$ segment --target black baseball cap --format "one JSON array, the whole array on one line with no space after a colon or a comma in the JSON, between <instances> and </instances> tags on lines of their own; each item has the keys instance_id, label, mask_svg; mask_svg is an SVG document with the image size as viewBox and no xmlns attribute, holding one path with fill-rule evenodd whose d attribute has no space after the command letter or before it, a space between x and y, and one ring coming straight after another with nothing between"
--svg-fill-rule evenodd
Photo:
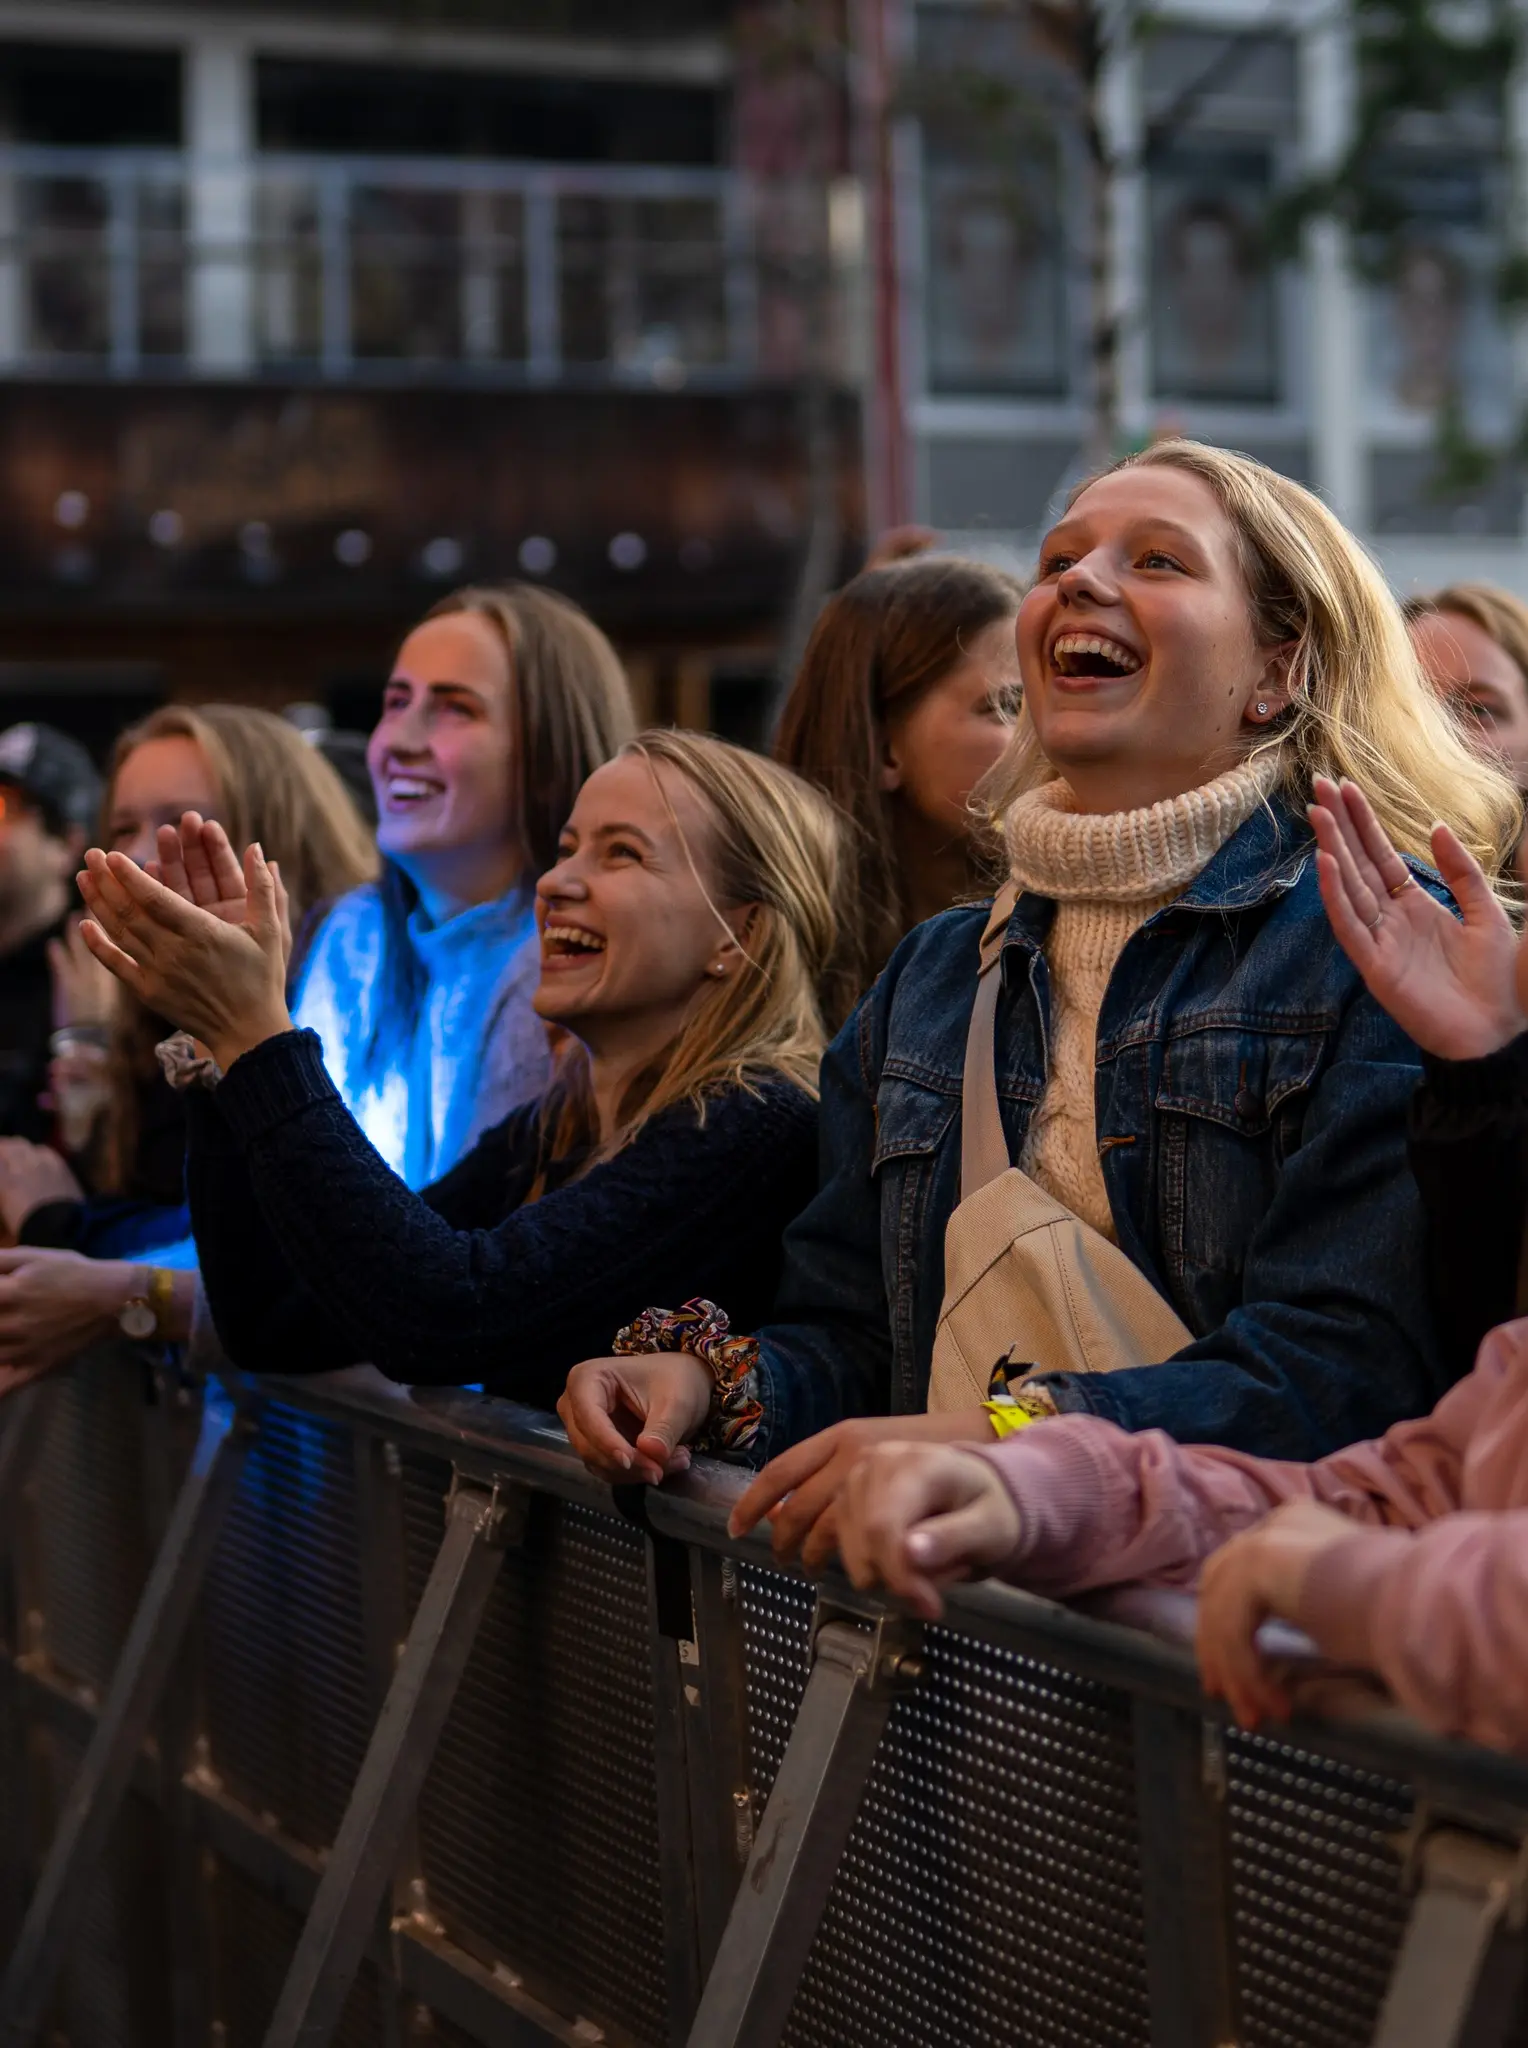
<instances>
[{"instance_id":1,"label":"black baseball cap","mask_svg":"<svg viewBox=\"0 0 1528 2048\"><path fill-rule=\"evenodd\" d=\"M38 808L49 831L60 835L71 827L94 830L103 793L103 782L86 749L69 735L44 723L26 721L0 731L0 784L15 787Z\"/></svg>"}]
</instances>

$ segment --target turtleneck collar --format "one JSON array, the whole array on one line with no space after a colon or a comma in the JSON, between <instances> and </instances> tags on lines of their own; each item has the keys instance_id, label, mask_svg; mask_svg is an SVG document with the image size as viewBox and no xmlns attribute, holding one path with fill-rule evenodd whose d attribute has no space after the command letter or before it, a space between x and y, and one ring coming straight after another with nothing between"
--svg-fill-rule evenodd
<instances>
[{"instance_id":1,"label":"turtleneck collar","mask_svg":"<svg viewBox=\"0 0 1528 2048\"><path fill-rule=\"evenodd\" d=\"M1053 899L1134 902L1170 897L1187 887L1258 806L1277 780L1278 762L1268 754L1237 765L1206 785L1137 810L1102 814L1078 812L1070 785L1058 778L1025 792L1011 807L1004 825L1011 879L1022 888Z\"/></svg>"}]
</instances>

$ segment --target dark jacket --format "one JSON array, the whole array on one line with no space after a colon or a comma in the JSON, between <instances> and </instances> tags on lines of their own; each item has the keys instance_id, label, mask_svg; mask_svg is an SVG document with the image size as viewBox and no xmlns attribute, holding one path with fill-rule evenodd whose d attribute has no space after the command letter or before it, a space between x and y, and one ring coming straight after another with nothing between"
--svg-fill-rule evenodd
<instances>
[{"instance_id":1,"label":"dark jacket","mask_svg":"<svg viewBox=\"0 0 1528 2048\"><path fill-rule=\"evenodd\" d=\"M1332 935L1320 901L1308 827L1288 808L1254 812L1181 898L1149 918L1121 951L1098 1020L1095 1122L1119 1246L1169 1299L1197 1340L1163 1365L1049 1380L1059 1407L1266 1455L1312 1459L1431 1408L1450 1376L1428 1309L1421 1202L1406 1160L1407 1105L1420 1075L1418 1051L1366 992ZM956 909L910 933L823 1062L821 1192L789 1232L777 1318L762 1332L766 1456L846 1415L923 1407L942 1288L944 1228L958 1200L961 1074L985 909ZM1022 896L1004 939L997 1024L999 1091L1011 1157L1017 1160L1047 1079L1048 967L1041 948L1055 908L1047 898Z\"/></svg>"},{"instance_id":2,"label":"dark jacket","mask_svg":"<svg viewBox=\"0 0 1528 2048\"><path fill-rule=\"evenodd\" d=\"M815 1187L816 1104L800 1089L774 1076L711 1098L702 1123L688 1106L659 1113L621 1153L526 1204L538 1168L538 1110L527 1105L497 1126L442 1180L417 1195L388 1169L339 1098L323 1067L318 1037L305 1030L270 1039L237 1061L215 1091L190 1090L188 1183L204 1288L219 1337L234 1362L255 1372L313 1372L366 1361L401 1382L472 1386L549 1408L576 1362L609 1352L616 1330L650 1304L673 1308L697 1293L729 1306L740 1329L764 1319L779 1275L781 1232Z\"/></svg>"},{"instance_id":3,"label":"dark jacket","mask_svg":"<svg viewBox=\"0 0 1528 2048\"><path fill-rule=\"evenodd\" d=\"M1426 1212L1428 1277L1448 1375L1457 1378L1472 1368L1479 1345L1488 1330L1528 1311L1523 1282L1528 1273L1523 1237L1528 1221L1528 1036L1527 1032L1499 1052L1484 1059L1452 1062L1423 1055L1424 1079L1411 1104L1409 1154Z\"/></svg>"},{"instance_id":4,"label":"dark jacket","mask_svg":"<svg viewBox=\"0 0 1528 2048\"><path fill-rule=\"evenodd\" d=\"M54 1132L53 1114L42 1102L47 1090L53 1015L53 987L47 947L64 933L66 918L0 957L0 1136L19 1136L38 1143L51 1142Z\"/></svg>"}]
</instances>

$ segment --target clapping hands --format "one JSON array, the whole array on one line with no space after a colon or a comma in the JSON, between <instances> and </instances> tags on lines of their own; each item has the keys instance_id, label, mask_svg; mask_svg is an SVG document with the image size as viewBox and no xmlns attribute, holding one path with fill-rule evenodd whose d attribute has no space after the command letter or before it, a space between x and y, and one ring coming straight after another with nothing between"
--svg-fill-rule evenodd
<instances>
[{"instance_id":1,"label":"clapping hands","mask_svg":"<svg viewBox=\"0 0 1528 2048\"><path fill-rule=\"evenodd\" d=\"M200 1039L224 1069L253 1046L292 1027L284 996L291 937L287 900L277 870L254 844L238 863L221 828L187 812L180 828L161 828L156 875L139 868L123 854L90 849L79 882L90 916L81 929L89 950L149 1007Z\"/></svg>"}]
</instances>

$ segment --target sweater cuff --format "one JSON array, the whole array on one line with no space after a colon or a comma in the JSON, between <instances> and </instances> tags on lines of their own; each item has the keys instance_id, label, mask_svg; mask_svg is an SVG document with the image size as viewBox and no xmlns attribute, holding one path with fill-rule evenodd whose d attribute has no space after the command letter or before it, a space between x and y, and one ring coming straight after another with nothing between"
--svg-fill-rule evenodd
<instances>
[{"instance_id":1,"label":"sweater cuff","mask_svg":"<svg viewBox=\"0 0 1528 2048\"><path fill-rule=\"evenodd\" d=\"M1375 1630L1387 1586L1396 1574L1409 1571L1414 1555L1415 1535L1404 1529L1366 1529L1340 1539L1311 1560L1288 1619L1310 1636L1324 1656L1338 1663L1376 1670Z\"/></svg>"},{"instance_id":2,"label":"sweater cuff","mask_svg":"<svg viewBox=\"0 0 1528 2048\"><path fill-rule=\"evenodd\" d=\"M1451 1113L1528 1107L1528 1032L1524 1032L1494 1053L1477 1059L1447 1060L1422 1051L1423 1085L1414 1101L1411 1127L1416 1132L1428 1107Z\"/></svg>"},{"instance_id":3,"label":"sweater cuff","mask_svg":"<svg viewBox=\"0 0 1528 2048\"><path fill-rule=\"evenodd\" d=\"M216 1104L230 1130L242 1144L248 1144L319 1103L340 1101L323 1062L321 1041L313 1030L293 1030L267 1039L234 1061L216 1090Z\"/></svg>"},{"instance_id":4,"label":"sweater cuff","mask_svg":"<svg viewBox=\"0 0 1528 2048\"><path fill-rule=\"evenodd\" d=\"M1102 1494L1102 1477L1095 1453L1097 1438L1089 1425L1070 1429L1054 1419L1038 1421L993 1444L963 1443L957 1446L995 1467L1018 1512L1020 1532L1017 1546L998 1570L1009 1577L1045 1551L1066 1552L1078 1528L1087 1526Z\"/></svg>"},{"instance_id":5,"label":"sweater cuff","mask_svg":"<svg viewBox=\"0 0 1528 2048\"><path fill-rule=\"evenodd\" d=\"M39 1204L26 1215L17 1236L18 1245L40 1248L78 1249L83 1234L85 1218L84 1203L71 1199L60 1199Z\"/></svg>"}]
</instances>

